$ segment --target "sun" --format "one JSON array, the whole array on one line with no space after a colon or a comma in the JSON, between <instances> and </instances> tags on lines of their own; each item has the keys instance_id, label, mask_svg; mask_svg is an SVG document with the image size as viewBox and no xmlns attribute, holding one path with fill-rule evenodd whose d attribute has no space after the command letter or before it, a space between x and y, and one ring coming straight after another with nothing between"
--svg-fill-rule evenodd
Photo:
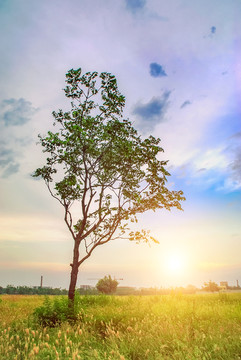
<instances>
[{"instance_id":1,"label":"sun","mask_svg":"<svg viewBox=\"0 0 241 360\"><path fill-rule=\"evenodd\" d=\"M166 270L169 272L167 273L177 274L184 271L185 267L185 258L182 254L174 253L175 254L170 254L166 259Z\"/></svg>"}]
</instances>

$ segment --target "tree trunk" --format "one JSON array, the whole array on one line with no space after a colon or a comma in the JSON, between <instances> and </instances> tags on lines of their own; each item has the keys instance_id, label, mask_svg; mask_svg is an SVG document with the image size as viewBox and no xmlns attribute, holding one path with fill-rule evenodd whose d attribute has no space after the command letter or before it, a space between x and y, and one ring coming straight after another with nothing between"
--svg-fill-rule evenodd
<instances>
[{"instance_id":1,"label":"tree trunk","mask_svg":"<svg viewBox=\"0 0 241 360\"><path fill-rule=\"evenodd\" d=\"M70 303L72 303L72 307L74 303L75 290L77 281L77 280L79 265L78 266L79 256L79 244L76 240L75 242L73 254L73 263L70 265L72 266L70 282L68 296Z\"/></svg>"}]
</instances>

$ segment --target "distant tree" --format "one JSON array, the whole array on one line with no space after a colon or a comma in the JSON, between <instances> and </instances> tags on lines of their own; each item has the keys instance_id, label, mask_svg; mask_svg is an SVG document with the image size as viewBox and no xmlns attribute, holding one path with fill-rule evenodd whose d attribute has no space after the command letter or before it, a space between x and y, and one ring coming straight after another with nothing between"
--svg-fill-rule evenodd
<instances>
[{"instance_id":1,"label":"distant tree","mask_svg":"<svg viewBox=\"0 0 241 360\"><path fill-rule=\"evenodd\" d=\"M205 282L203 287L202 288L203 290L212 292L219 291L219 287L218 284L217 284L214 282L210 280L209 282Z\"/></svg>"},{"instance_id":2,"label":"distant tree","mask_svg":"<svg viewBox=\"0 0 241 360\"><path fill-rule=\"evenodd\" d=\"M35 170L33 177L42 177L52 197L56 199L64 208L64 219L71 234L74 242L73 258L68 296L73 303L79 267L84 261L90 257L95 248L112 240L124 238L138 242L143 241L156 241L146 230L134 231L128 229L128 221L137 222L137 215L146 211L164 208L169 210L173 207L181 210L180 201L184 200L182 191L170 191L166 186L168 172L165 168L167 161L159 160L160 154L163 150L159 145L161 139L151 136L143 140L132 126L131 122L123 118L122 114L125 103L125 98L118 90L116 78L109 73L103 72L99 76L97 72L81 74L81 69L71 70L66 75L67 86L64 91L66 96L71 99L71 110L67 112L61 110L53 112L54 122L57 128L56 132L49 131L47 136L39 136L43 151L48 154L45 165Z\"/></svg>"},{"instance_id":3,"label":"distant tree","mask_svg":"<svg viewBox=\"0 0 241 360\"><path fill-rule=\"evenodd\" d=\"M110 275L108 275L101 279L100 279L96 285L97 290L102 293L107 294L111 294L115 293L118 285L118 281L114 279L112 279Z\"/></svg>"},{"instance_id":4,"label":"distant tree","mask_svg":"<svg viewBox=\"0 0 241 360\"><path fill-rule=\"evenodd\" d=\"M17 293L17 289L12 285L7 285L6 290L6 294L16 294Z\"/></svg>"},{"instance_id":5,"label":"distant tree","mask_svg":"<svg viewBox=\"0 0 241 360\"><path fill-rule=\"evenodd\" d=\"M32 294L34 293L33 289L30 288L26 286L17 286L16 291L17 294L25 295L28 294Z\"/></svg>"}]
</instances>

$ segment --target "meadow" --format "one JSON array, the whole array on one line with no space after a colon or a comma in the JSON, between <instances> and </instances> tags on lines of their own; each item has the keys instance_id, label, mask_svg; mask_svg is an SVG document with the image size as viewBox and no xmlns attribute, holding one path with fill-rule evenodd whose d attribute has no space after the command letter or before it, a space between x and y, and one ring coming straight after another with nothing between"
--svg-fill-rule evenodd
<instances>
[{"instance_id":1,"label":"meadow","mask_svg":"<svg viewBox=\"0 0 241 360\"><path fill-rule=\"evenodd\" d=\"M52 328L40 326L33 317L34 309L42 304L45 296L2 295L0 299L0 360L6 360L42 359L47 360L57 359L70 360L80 359L119 360L155 360L168 359L213 360L217 359L228 360L241 359L241 293L221 294L184 295L180 294L148 296L81 296L79 300L81 308L77 322L73 324L65 323Z\"/></svg>"}]
</instances>

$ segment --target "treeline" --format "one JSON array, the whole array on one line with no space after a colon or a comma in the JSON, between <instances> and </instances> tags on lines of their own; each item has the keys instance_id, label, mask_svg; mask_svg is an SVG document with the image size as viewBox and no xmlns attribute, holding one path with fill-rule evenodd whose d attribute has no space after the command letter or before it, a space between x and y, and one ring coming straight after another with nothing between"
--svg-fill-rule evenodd
<instances>
[{"instance_id":1,"label":"treeline","mask_svg":"<svg viewBox=\"0 0 241 360\"><path fill-rule=\"evenodd\" d=\"M174 294L172 295L183 294L195 294L198 289L196 287L192 286L184 288L185 287L166 288L142 288L135 291L135 294L138 295L167 295Z\"/></svg>"},{"instance_id":2,"label":"treeline","mask_svg":"<svg viewBox=\"0 0 241 360\"><path fill-rule=\"evenodd\" d=\"M18 286L8 285L5 287L0 287L0 294L33 295L67 295L69 290L59 288L43 287L38 287ZM117 287L115 294L120 296L127 295L161 295L173 293L195 293L197 289L195 287L185 288L166 289L162 288L145 288L137 289L133 287ZM100 293L95 287L89 287L87 288L81 288L75 290L81 295L96 295Z\"/></svg>"},{"instance_id":3,"label":"treeline","mask_svg":"<svg viewBox=\"0 0 241 360\"><path fill-rule=\"evenodd\" d=\"M28 295L67 295L68 291L65 289L58 288L44 287L37 287L19 286L7 285L5 288L0 286L0 294L9 294Z\"/></svg>"},{"instance_id":4,"label":"treeline","mask_svg":"<svg viewBox=\"0 0 241 360\"><path fill-rule=\"evenodd\" d=\"M147 288L140 288L138 289L134 287L122 286L118 286L115 292L114 291L114 295L124 296L125 295L158 295L179 294L192 294L196 293L196 291L201 290L193 286L189 286L185 288L184 287L168 288L157 288L153 287ZM82 295L95 295L100 293L96 288L92 287L93 288L88 288L84 289L82 288L76 290Z\"/></svg>"},{"instance_id":5,"label":"treeline","mask_svg":"<svg viewBox=\"0 0 241 360\"><path fill-rule=\"evenodd\" d=\"M210 282L205 284L200 290L194 286L190 285L185 288L184 287L168 288L142 288L137 289L134 287L117 287L115 294L120 296L127 295L157 295L180 294L193 294L199 291L217 292L223 290L215 284L217 286ZM32 295L67 295L69 290L59 288L43 287L37 287L19 286L7 285L5 288L0 286L0 294ZM81 295L95 295L100 294L96 287L90 287L84 288L80 288L75 290ZM228 286L226 290L240 290L241 288L233 286Z\"/></svg>"}]
</instances>

